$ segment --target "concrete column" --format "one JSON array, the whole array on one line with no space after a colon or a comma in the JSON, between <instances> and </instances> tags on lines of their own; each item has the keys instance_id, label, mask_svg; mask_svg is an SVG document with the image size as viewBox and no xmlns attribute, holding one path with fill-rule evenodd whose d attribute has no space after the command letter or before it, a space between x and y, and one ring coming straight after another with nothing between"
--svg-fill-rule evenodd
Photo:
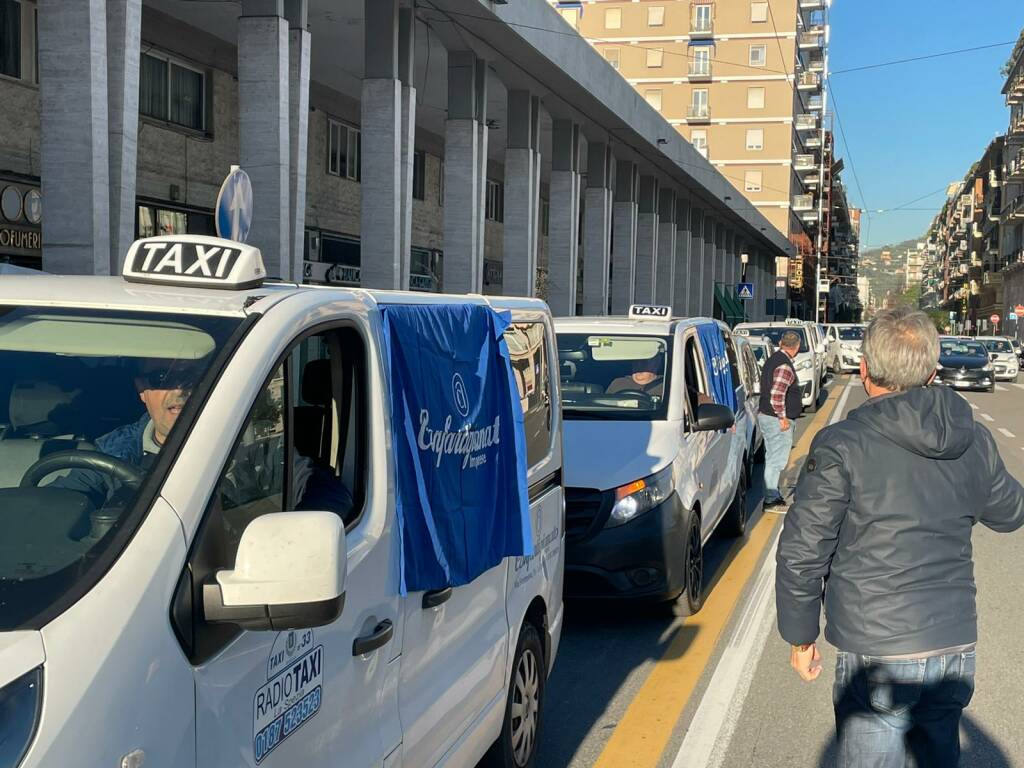
<instances>
[{"instance_id":1,"label":"concrete column","mask_svg":"<svg viewBox=\"0 0 1024 768\"><path fill-rule=\"evenodd\" d=\"M399 287L402 278L401 237L403 218L402 159L402 85L398 77L398 51L399 45L398 0L364 0L364 72L361 107L361 286L369 288L395 289Z\"/></svg>"},{"instance_id":2,"label":"concrete column","mask_svg":"<svg viewBox=\"0 0 1024 768\"><path fill-rule=\"evenodd\" d=\"M576 314L581 181L580 168L580 134L579 125L570 120L556 120L552 124L552 168L550 178L550 191L548 237L548 265L549 287L547 300L554 316L572 316Z\"/></svg>"},{"instance_id":3,"label":"concrete column","mask_svg":"<svg viewBox=\"0 0 1024 768\"><path fill-rule=\"evenodd\" d=\"M641 176L640 180L635 270L634 299L637 303L654 303L656 264L659 248L658 242L659 228L659 211L658 207L660 192L658 179L653 176Z\"/></svg>"},{"instance_id":4,"label":"concrete column","mask_svg":"<svg viewBox=\"0 0 1024 768\"><path fill-rule=\"evenodd\" d=\"M307 177L308 133L311 35L308 29L308 15L307 0L286 0L285 10L288 23L289 73L288 91L289 95L289 216L291 251L291 275L294 280L301 281L303 274L303 262L304 256Z\"/></svg>"},{"instance_id":5,"label":"concrete column","mask_svg":"<svg viewBox=\"0 0 1024 768\"><path fill-rule=\"evenodd\" d=\"M690 206L689 202L677 196L676 204L675 227L675 243L674 272L672 280L672 299L675 313L680 316L689 316L693 314L690 306L689 293L689 287L692 281L690 270L691 237Z\"/></svg>"},{"instance_id":6,"label":"concrete column","mask_svg":"<svg viewBox=\"0 0 1024 768\"><path fill-rule=\"evenodd\" d=\"M681 314L684 307L674 305L675 276L677 268L676 217L677 211L675 190L661 189L659 195L659 220L657 241L658 245L657 258L655 262L654 297L657 304L673 305L674 312Z\"/></svg>"},{"instance_id":7,"label":"concrete column","mask_svg":"<svg viewBox=\"0 0 1024 768\"><path fill-rule=\"evenodd\" d=\"M46 211L42 227L44 271L69 274L109 274L117 269L111 248L110 185L107 72L107 10L105 0L80 0L42 11L38 20L38 49L40 74L41 164L42 192Z\"/></svg>"},{"instance_id":8,"label":"concrete column","mask_svg":"<svg viewBox=\"0 0 1024 768\"><path fill-rule=\"evenodd\" d=\"M486 62L481 59L475 59L474 86L475 117L477 125L477 184L478 204L476 210L477 222L475 230L475 256L472 266L473 292L482 292L486 236L485 216L486 212L486 193L487 187L489 130L487 125L488 72Z\"/></svg>"},{"instance_id":9,"label":"concrete column","mask_svg":"<svg viewBox=\"0 0 1024 768\"><path fill-rule=\"evenodd\" d=\"M616 166L615 199L613 210L611 299L611 314L622 315L627 313L629 305L634 302L636 250L637 242L639 174L636 165L630 161L619 161Z\"/></svg>"},{"instance_id":10,"label":"concrete column","mask_svg":"<svg viewBox=\"0 0 1024 768\"><path fill-rule=\"evenodd\" d=\"M507 145L505 162L503 273L503 295L534 296L536 282L537 216L539 185L536 162L535 129L538 103L527 90L509 90L508 95L507 128Z\"/></svg>"},{"instance_id":11,"label":"concrete column","mask_svg":"<svg viewBox=\"0 0 1024 768\"><path fill-rule=\"evenodd\" d=\"M108 146L110 189L110 228L111 270L119 274L128 249L135 238L136 196L136 178L139 112L139 77L141 42L141 0L107 0L107 34Z\"/></svg>"},{"instance_id":12,"label":"concrete column","mask_svg":"<svg viewBox=\"0 0 1024 768\"><path fill-rule=\"evenodd\" d=\"M481 158L479 113L477 105L478 85L477 71L478 61L471 51L450 51L448 58L448 115L445 126L444 205L444 285L446 293L478 293L482 288L482 229L486 158Z\"/></svg>"},{"instance_id":13,"label":"concrete column","mask_svg":"<svg viewBox=\"0 0 1024 768\"><path fill-rule=\"evenodd\" d=\"M724 283L726 278L726 250L725 246L726 234L725 224L716 224L714 237L715 257L714 281L717 283Z\"/></svg>"},{"instance_id":14,"label":"concrete column","mask_svg":"<svg viewBox=\"0 0 1024 768\"><path fill-rule=\"evenodd\" d=\"M399 225L399 248L400 268L399 289L409 290L411 274L412 215L417 97L414 81L415 47L415 17L413 7L399 7L398 74L401 82L400 97L401 123L400 135L401 151L400 187L402 207Z\"/></svg>"},{"instance_id":15,"label":"concrete column","mask_svg":"<svg viewBox=\"0 0 1024 768\"><path fill-rule=\"evenodd\" d=\"M716 221L709 216L705 215L703 226L703 258L701 296L701 315L708 317L713 317L715 304L714 293L714 286L716 271L717 254L716 249Z\"/></svg>"},{"instance_id":16,"label":"concrete column","mask_svg":"<svg viewBox=\"0 0 1024 768\"><path fill-rule=\"evenodd\" d=\"M248 242L261 249L268 275L287 280L299 277L291 274L290 180L289 83L289 29L284 14L283 0L242 0L242 14L238 20L238 79L240 164L252 180L254 216Z\"/></svg>"},{"instance_id":17,"label":"concrete column","mask_svg":"<svg viewBox=\"0 0 1024 768\"><path fill-rule=\"evenodd\" d=\"M583 233L583 315L605 315L609 313L610 285L609 281L613 200L612 187L612 153L607 143L589 142L587 156L587 188L585 194Z\"/></svg>"},{"instance_id":18,"label":"concrete column","mask_svg":"<svg viewBox=\"0 0 1024 768\"><path fill-rule=\"evenodd\" d=\"M703 310L703 304L702 300L703 292L704 244L704 215L702 210L691 205L690 214L690 251L688 264L689 282L687 293L688 297L688 311L691 316L702 316Z\"/></svg>"}]
</instances>

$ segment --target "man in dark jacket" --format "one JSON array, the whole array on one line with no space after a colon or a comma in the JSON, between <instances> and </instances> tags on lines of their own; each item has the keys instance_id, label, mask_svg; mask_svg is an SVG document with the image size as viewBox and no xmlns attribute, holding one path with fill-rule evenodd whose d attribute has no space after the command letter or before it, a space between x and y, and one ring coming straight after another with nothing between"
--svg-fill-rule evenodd
<instances>
[{"instance_id":1,"label":"man in dark jacket","mask_svg":"<svg viewBox=\"0 0 1024 768\"><path fill-rule=\"evenodd\" d=\"M991 434L974 420L968 402L948 389L931 386L938 357L938 336L928 316L904 308L883 313L867 328L860 373L870 399L841 422L821 431L813 442L781 535L777 558L777 605L780 634L791 644L791 664L805 681L815 680L822 670L816 645L823 594L827 638L838 650L834 698L840 765L903 768L908 751L927 768L959 765L959 717L973 694L977 629L971 541L972 526L979 522L996 531L1010 532L1024 524L1024 489L1006 470Z\"/></svg>"},{"instance_id":2,"label":"man in dark jacket","mask_svg":"<svg viewBox=\"0 0 1024 768\"><path fill-rule=\"evenodd\" d=\"M799 417L802 410L800 389L795 368L792 361L798 355L801 344L799 336L793 331L788 331L780 338L780 348L765 363L761 372L758 424L765 443L764 482L764 509L768 511L785 512L786 503L779 489L779 479L789 460L794 435L793 420Z\"/></svg>"}]
</instances>

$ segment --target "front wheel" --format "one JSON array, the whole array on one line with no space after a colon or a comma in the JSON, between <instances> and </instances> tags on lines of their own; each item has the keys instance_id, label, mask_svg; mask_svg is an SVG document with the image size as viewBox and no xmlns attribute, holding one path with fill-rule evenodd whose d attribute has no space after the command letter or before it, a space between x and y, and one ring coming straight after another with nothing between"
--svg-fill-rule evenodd
<instances>
[{"instance_id":1,"label":"front wheel","mask_svg":"<svg viewBox=\"0 0 1024 768\"><path fill-rule=\"evenodd\" d=\"M748 485L746 468L744 465L737 482L737 487L731 503L722 521L722 531L724 535L733 538L739 538L745 535L747 523L747 489Z\"/></svg>"},{"instance_id":2,"label":"front wheel","mask_svg":"<svg viewBox=\"0 0 1024 768\"><path fill-rule=\"evenodd\" d=\"M531 768L535 765L546 679L546 667L540 634L533 624L526 620L523 625L518 639L508 692L501 734L485 757L484 764L492 768Z\"/></svg>"}]
</instances>

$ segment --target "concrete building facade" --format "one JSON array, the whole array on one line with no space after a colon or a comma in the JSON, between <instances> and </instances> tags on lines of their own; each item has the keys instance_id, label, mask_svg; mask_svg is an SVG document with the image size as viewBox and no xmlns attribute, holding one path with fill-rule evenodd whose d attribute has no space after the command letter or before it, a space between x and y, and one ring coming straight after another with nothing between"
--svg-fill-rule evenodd
<instances>
[{"instance_id":1,"label":"concrete building facade","mask_svg":"<svg viewBox=\"0 0 1024 768\"><path fill-rule=\"evenodd\" d=\"M680 315L711 307L712 272L694 272L694 265L717 260L720 275L737 276L742 253L765 289L775 257L788 254L789 244L760 212L745 204L726 179L627 85L583 40L567 42L561 17L543 0L496 6L476 0L439 0L429 9L394 0L244 0L240 3L197 4L186 0L81 0L41 9L31 0L11 0L0 15L0 38L17 42L0 55L0 98L11 108L0 111L0 260L57 272L116 273L131 238L161 233L211 233L217 189L232 165L241 164L254 180L256 220L249 240L262 248L270 273L289 279L379 287L542 295L559 314L620 311L631 301L672 299ZM715 250L692 230L696 221L718 234ZM763 302L748 305L748 317L764 316ZM612 226L631 209L631 227Z\"/></svg>"}]
</instances>

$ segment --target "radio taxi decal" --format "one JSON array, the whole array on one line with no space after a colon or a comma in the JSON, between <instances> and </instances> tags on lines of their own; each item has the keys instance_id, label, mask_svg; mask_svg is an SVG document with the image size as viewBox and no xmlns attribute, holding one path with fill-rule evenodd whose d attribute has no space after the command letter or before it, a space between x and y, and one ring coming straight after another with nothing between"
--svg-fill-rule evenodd
<instances>
[{"instance_id":1,"label":"radio taxi decal","mask_svg":"<svg viewBox=\"0 0 1024 768\"><path fill-rule=\"evenodd\" d=\"M314 645L313 630L293 631L279 634L268 660L268 682L258 689L253 698L253 741L255 761L258 765L266 756L319 712L322 703L323 667L323 645Z\"/></svg>"}]
</instances>

